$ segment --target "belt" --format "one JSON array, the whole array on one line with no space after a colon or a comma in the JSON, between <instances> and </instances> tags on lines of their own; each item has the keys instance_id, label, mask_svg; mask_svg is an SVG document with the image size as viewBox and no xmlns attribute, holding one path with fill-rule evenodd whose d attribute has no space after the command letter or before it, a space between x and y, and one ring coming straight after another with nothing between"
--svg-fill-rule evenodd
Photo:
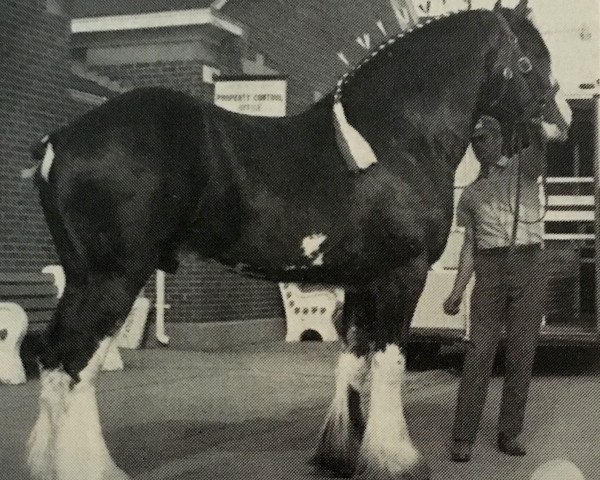
<instances>
[{"instance_id":1,"label":"belt","mask_svg":"<svg viewBox=\"0 0 600 480\"><path fill-rule=\"evenodd\" d=\"M532 243L534 244L519 245L515 245L511 247L507 246L503 247L499 247L480 249L476 250L478 254L487 255L506 255L512 253L532 253L541 250L541 243Z\"/></svg>"}]
</instances>

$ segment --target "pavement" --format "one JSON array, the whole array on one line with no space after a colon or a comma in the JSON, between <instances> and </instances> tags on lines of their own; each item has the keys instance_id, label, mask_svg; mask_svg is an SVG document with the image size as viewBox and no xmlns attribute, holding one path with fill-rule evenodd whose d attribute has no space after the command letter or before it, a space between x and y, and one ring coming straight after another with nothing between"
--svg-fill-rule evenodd
<instances>
[{"instance_id":1,"label":"pavement","mask_svg":"<svg viewBox=\"0 0 600 480\"><path fill-rule=\"evenodd\" d=\"M315 480L324 476L309 464L317 435L333 392L333 371L339 348L335 343L295 343L275 342L208 352L179 351L171 349L122 350L126 369L122 372L103 372L98 380L98 399L105 438L115 461L136 480L262 479ZM562 359L550 353L550 358L541 358L531 388L525 437L529 447L528 455L522 458L506 457L495 449L495 426L501 389L501 377L493 378L473 459L464 465L451 462L448 456L448 442L459 376L452 361L438 364L434 370L408 372L404 398L407 418L414 443L430 462L434 480L497 479L528 479L539 464L553 458L565 458L574 462L589 480L600 480L600 386L597 370L564 368L574 359L569 353ZM0 480L25 480L29 478L24 468L24 445L37 413L39 381L34 379L23 385L0 387Z\"/></svg>"}]
</instances>

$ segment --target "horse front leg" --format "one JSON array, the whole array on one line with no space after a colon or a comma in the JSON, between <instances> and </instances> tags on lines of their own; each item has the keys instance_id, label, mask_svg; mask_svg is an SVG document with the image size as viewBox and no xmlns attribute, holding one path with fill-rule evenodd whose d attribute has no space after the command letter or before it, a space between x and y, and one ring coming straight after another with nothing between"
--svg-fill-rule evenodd
<instances>
[{"instance_id":1,"label":"horse front leg","mask_svg":"<svg viewBox=\"0 0 600 480\"><path fill-rule=\"evenodd\" d=\"M345 347L339 358L335 373L335 392L320 433L317 449L313 462L320 467L343 477L352 476L355 470L356 462L365 427L361 401L368 371L367 358L369 347L362 323L364 315L363 303L355 292L347 291L345 296L344 311L344 325L340 334L341 338L345 341Z\"/></svg>"},{"instance_id":2,"label":"horse front leg","mask_svg":"<svg viewBox=\"0 0 600 480\"><path fill-rule=\"evenodd\" d=\"M102 434L96 398L95 381L113 340L111 336L115 326L126 317L135 297L135 292L128 286L126 278L104 274L90 275L84 284L68 284L49 332L44 354L40 360L42 366L41 377L40 413L30 436L28 462L33 478L43 480L128 480L128 476L116 466L110 455Z\"/></svg>"},{"instance_id":3,"label":"horse front leg","mask_svg":"<svg viewBox=\"0 0 600 480\"><path fill-rule=\"evenodd\" d=\"M403 269L390 278L384 280L376 287L376 326L373 341L375 346L370 363L371 384L367 423L357 462L355 477L360 479L395 480L426 480L430 478L430 470L425 460L412 443L404 414L402 387L405 379L406 361L403 346L407 340L408 327L426 278L427 267L425 263L413 265L410 270Z\"/></svg>"}]
</instances>

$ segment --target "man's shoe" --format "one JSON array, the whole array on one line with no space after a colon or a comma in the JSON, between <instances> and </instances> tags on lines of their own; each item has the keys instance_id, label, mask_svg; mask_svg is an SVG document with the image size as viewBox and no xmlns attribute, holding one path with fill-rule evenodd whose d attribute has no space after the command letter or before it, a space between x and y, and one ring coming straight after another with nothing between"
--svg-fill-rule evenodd
<instances>
[{"instance_id":1,"label":"man's shoe","mask_svg":"<svg viewBox=\"0 0 600 480\"><path fill-rule=\"evenodd\" d=\"M471 459L472 443L465 441L454 441L451 450L451 459L456 462L467 462Z\"/></svg>"},{"instance_id":2,"label":"man's shoe","mask_svg":"<svg viewBox=\"0 0 600 480\"><path fill-rule=\"evenodd\" d=\"M502 433L498 434L498 447L500 451L507 455L514 456L524 456L526 453L526 451L521 440L518 436L513 436Z\"/></svg>"}]
</instances>

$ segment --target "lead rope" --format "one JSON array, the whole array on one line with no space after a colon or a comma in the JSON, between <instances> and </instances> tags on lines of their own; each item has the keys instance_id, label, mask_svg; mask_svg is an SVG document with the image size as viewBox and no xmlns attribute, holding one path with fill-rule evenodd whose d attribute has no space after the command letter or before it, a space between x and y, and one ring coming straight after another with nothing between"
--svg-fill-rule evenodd
<instances>
[{"instance_id":1,"label":"lead rope","mask_svg":"<svg viewBox=\"0 0 600 480\"><path fill-rule=\"evenodd\" d=\"M547 167L544 160L541 173L542 187L544 196L544 200L539 217L535 221L520 220L520 215L521 179L521 150L519 150L517 154L517 186L515 195L516 201L515 209L513 219L513 227L509 247L510 251L513 251L516 244L517 232L519 223L528 224L533 224L541 222L545 217L548 205L548 192L546 179L547 175ZM510 203L510 194L509 196L509 205Z\"/></svg>"},{"instance_id":2,"label":"lead rope","mask_svg":"<svg viewBox=\"0 0 600 480\"><path fill-rule=\"evenodd\" d=\"M509 249L512 252L514 252L516 245L517 233L519 221L520 211L521 182L521 150L517 154L517 185L515 198L516 202L513 220L513 225Z\"/></svg>"}]
</instances>

